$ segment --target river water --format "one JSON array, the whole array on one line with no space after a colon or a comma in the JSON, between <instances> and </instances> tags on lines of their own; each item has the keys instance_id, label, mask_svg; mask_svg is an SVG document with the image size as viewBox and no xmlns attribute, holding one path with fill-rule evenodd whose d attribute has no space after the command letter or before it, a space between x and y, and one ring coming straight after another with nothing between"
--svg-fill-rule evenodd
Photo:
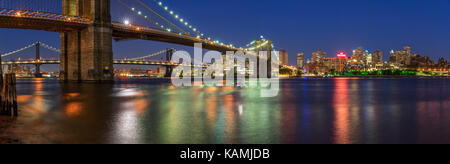
<instances>
[{"instance_id":1,"label":"river water","mask_svg":"<svg viewBox=\"0 0 450 164\"><path fill-rule=\"evenodd\" d=\"M349 144L347 143L450 143L450 78L403 78L381 79L337 78L335 79L295 79L281 80L279 96L270 98L260 98L258 89L227 87L201 87L179 88L172 87L167 80L155 79L117 79L116 84L61 84L55 79L19 79L17 85L20 116L14 119L1 116L0 131L0 138L3 142L32 143L114 143L201 144L218 143L249 144L324 143Z\"/></svg>"}]
</instances>

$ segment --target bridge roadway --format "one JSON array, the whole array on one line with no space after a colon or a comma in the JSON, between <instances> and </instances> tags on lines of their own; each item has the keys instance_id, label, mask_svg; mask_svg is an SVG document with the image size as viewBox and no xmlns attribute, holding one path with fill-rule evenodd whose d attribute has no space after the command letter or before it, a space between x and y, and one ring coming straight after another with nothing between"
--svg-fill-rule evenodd
<instances>
[{"instance_id":1,"label":"bridge roadway","mask_svg":"<svg viewBox=\"0 0 450 164\"><path fill-rule=\"evenodd\" d=\"M114 59L113 62L113 64L122 65L150 65L169 66L178 66L182 65L180 63L176 63L163 61L140 60L134 60L118 59ZM21 64L34 64L32 65L41 64L60 64L60 60L56 59L52 59L36 60L32 59L34 60L20 60L2 61L3 66L4 65Z\"/></svg>"},{"instance_id":2,"label":"bridge roadway","mask_svg":"<svg viewBox=\"0 0 450 164\"><path fill-rule=\"evenodd\" d=\"M55 32L61 32L81 30L87 27L88 25L94 23L90 20L85 18L73 16L64 16L60 14L39 12L37 11L27 11L12 9L0 9L0 28L27 29L48 31ZM148 40L170 43L188 46L194 46L194 43L202 43L204 49L213 50L221 52L242 50L228 45L215 43L213 41L188 35L181 35L176 33L150 27L131 25L127 25L117 22L112 22L111 25L113 30L112 35L117 38L126 38Z\"/></svg>"}]
</instances>

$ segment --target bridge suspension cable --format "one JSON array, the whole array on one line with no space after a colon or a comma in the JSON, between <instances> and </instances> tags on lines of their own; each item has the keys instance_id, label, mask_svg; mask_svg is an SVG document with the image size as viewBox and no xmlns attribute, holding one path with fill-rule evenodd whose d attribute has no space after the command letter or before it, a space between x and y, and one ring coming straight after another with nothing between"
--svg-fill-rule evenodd
<instances>
[{"instance_id":1,"label":"bridge suspension cable","mask_svg":"<svg viewBox=\"0 0 450 164\"><path fill-rule=\"evenodd\" d=\"M1 57L6 57L23 51L33 47L37 45L39 43L40 45L41 46L47 49L57 53L60 53L60 50L58 49L41 42L35 42L35 43L29 45L22 48L18 49L14 51L9 52L1 55Z\"/></svg>"},{"instance_id":2,"label":"bridge suspension cable","mask_svg":"<svg viewBox=\"0 0 450 164\"><path fill-rule=\"evenodd\" d=\"M29 45L19 49L1 55L1 57L6 57L23 51L33 47L37 45L39 43L39 45L45 48L54 52L59 53L61 52L60 49L53 47L41 42L35 42L35 43ZM169 51L177 51L173 48L169 48L171 49L167 49L154 53L144 56L135 58L127 59L130 60L140 60L156 56L163 54Z\"/></svg>"},{"instance_id":3,"label":"bridge suspension cable","mask_svg":"<svg viewBox=\"0 0 450 164\"><path fill-rule=\"evenodd\" d=\"M150 11L150 12L158 17L170 26L171 26L177 30L183 33L188 33L182 29L162 16L158 13L152 9L144 3L142 1L138 0L133 0L136 2L146 9L146 10Z\"/></svg>"},{"instance_id":4,"label":"bridge suspension cable","mask_svg":"<svg viewBox=\"0 0 450 164\"><path fill-rule=\"evenodd\" d=\"M202 33L196 28L190 24L188 22L186 19L182 18L172 10L169 9L169 7L164 5L162 1L157 0L153 0L153 1L169 14L174 17L177 21L179 21L185 26L197 34L198 36L202 37L205 35Z\"/></svg>"},{"instance_id":5,"label":"bridge suspension cable","mask_svg":"<svg viewBox=\"0 0 450 164\"><path fill-rule=\"evenodd\" d=\"M176 20L178 21L186 27L197 34L196 37L198 38L202 38L210 41L215 40L210 37L206 37L204 33L202 33L199 29L188 23L188 21L184 18L183 18L178 14L176 14L176 12L172 10L160 0L152 0L165 11L169 14ZM228 45L232 47L234 47L233 44L226 44L217 40L213 41L218 44Z\"/></svg>"},{"instance_id":6,"label":"bridge suspension cable","mask_svg":"<svg viewBox=\"0 0 450 164\"><path fill-rule=\"evenodd\" d=\"M32 43L34 44L31 44L27 46L14 51L9 52L1 55L1 57L6 57L20 52L35 46L36 44L37 43Z\"/></svg>"},{"instance_id":7,"label":"bridge suspension cable","mask_svg":"<svg viewBox=\"0 0 450 164\"><path fill-rule=\"evenodd\" d=\"M180 22L185 26L191 30L197 33L197 35L192 35L170 21L144 3L140 0L133 0L136 2L142 7L149 11L150 12L158 18L162 20L176 31L179 32L179 35L186 35L196 37L199 39L203 39L206 43L210 42L212 44L216 44L233 48L235 48L236 47L232 44L226 44L218 40L214 40L210 37L207 37L196 28L189 24L186 20L182 18L173 11L168 8L168 6L164 5L163 5L162 1L158 0L152 0L156 3L172 16L176 19L177 22ZM172 28L167 28L163 25L146 15L141 11L140 11L136 8L132 7L121 0L117 0L118 2L129 9L133 12L140 16L144 17L144 18L160 28L164 30L169 32L173 32Z\"/></svg>"},{"instance_id":8,"label":"bridge suspension cable","mask_svg":"<svg viewBox=\"0 0 450 164\"><path fill-rule=\"evenodd\" d=\"M142 12L140 12L133 8L128 5L120 0L117 0L119 3L126 7L130 10L134 12L139 15L142 15ZM144 18L149 21L153 24L161 28L162 29L164 29L164 26L157 22L151 19L146 15L144 15Z\"/></svg>"},{"instance_id":9,"label":"bridge suspension cable","mask_svg":"<svg viewBox=\"0 0 450 164\"><path fill-rule=\"evenodd\" d=\"M140 16L142 16L148 21L157 26L157 27L167 31L172 32L172 29L168 28L165 28L164 25L156 21L149 18L149 16L145 15L140 11L133 7L130 7L130 5L128 5L121 0L117 0L120 4L126 7L132 11ZM157 17L167 24L170 27L174 28L174 30L175 30L182 33L186 33L186 31L185 31L168 20L146 5L140 1L135 0L139 5L143 7Z\"/></svg>"},{"instance_id":10,"label":"bridge suspension cable","mask_svg":"<svg viewBox=\"0 0 450 164\"><path fill-rule=\"evenodd\" d=\"M163 50L155 53L140 57L128 59L131 60L141 60L143 59L152 57L160 55L169 51L170 50L176 51L174 50L176 49L165 49L167 50Z\"/></svg>"},{"instance_id":11,"label":"bridge suspension cable","mask_svg":"<svg viewBox=\"0 0 450 164\"><path fill-rule=\"evenodd\" d=\"M60 50L56 48L53 47L41 42L39 42L41 46L49 50L53 51L57 53L60 53Z\"/></svg>"}]
</instances>

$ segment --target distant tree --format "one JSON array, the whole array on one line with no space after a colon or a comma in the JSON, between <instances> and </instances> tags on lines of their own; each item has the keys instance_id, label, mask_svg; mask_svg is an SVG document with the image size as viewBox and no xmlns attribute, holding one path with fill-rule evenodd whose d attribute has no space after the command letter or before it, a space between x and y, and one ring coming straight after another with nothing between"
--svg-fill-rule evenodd
<instances>
[{"instance_id":1,"label":"distant tree","mask_svg":"<svg viewBox=\"0 0 450 164\"><path fill-rule=\"evenodd\" d=\"M286 68L280 68L279 73L283 75L292 75L293 73L294 72L290 69Z\"/></svg>"}]
</instances>

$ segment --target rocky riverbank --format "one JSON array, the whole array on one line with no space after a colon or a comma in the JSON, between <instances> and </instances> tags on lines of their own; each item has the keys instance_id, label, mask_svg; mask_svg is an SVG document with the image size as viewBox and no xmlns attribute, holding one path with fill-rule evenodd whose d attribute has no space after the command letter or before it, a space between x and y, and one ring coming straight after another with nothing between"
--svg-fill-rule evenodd
<instances>
[{"instance_id":1,"label":"rocky riverbank","mask_svg":"<svg viewBox=\"0 0 450 164\"><path fill-rule=\"evenodd\" d=\"M10 128L14 126L15 119L14 119L10 117L0 116L0 144L20 144L22 143L19 138L18 138L14 136L10 133Z\"/></svg>"}]
</instances>

